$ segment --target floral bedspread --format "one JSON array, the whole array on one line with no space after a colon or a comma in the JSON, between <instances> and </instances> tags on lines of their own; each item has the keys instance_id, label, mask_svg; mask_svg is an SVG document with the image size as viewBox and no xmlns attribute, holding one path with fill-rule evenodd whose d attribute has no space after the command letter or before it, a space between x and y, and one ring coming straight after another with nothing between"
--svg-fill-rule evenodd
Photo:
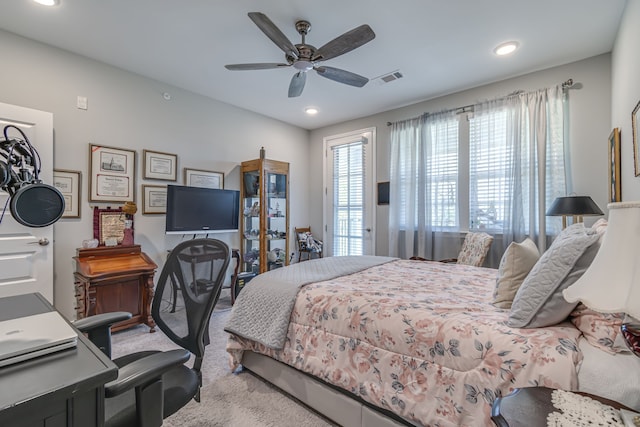
<instances>
[{"instance_id":1,"label":"floral bedspread","mask_svg":"<svg viewBox=\"0 0 640 427\"><path fill-rule=\"evenodd\" d=\"M391 411L413 423L428 426L491 426L490 409L495 398L507 394L515 388L538 385L569 390L577 390L577 367L582 359L577 343L580 332L568 322L552 327L533 329L516 329L505 326L509 311L496 308L490 303L497 273L492 269L433 262L397 260L355 274L305 286L299 293L292 316L284 349L274 350L232 335L227 346L234 366L240 363L243 350L247 349L267 355L346 390L368 402Z\"/></svg>"}]
</instances>

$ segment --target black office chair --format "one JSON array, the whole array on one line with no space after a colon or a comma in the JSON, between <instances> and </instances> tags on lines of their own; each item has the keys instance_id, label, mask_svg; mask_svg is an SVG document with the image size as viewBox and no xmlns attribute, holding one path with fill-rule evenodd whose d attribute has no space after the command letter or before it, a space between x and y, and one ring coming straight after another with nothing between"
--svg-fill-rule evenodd
<instances>
[{"instance_id":1,"label":"black office chair","mask_svg":"<svg viewBox=\"0 0 640 427\"><path fill-rule=\"evenodd\" d=\"M112 360L119 368L118 378L105 386L105 427L154 427L162 425L162 420L176 412L193 398L199 402L199 393L202 382L201 369L205 348L209 343L209 320L214 307L219 298L230 257L229 247L223 242L213 239L195 239L178 244L170 253L159 277L152 304L152 316L160 329L173 341L186 350L156 351L141 351ZM111 325L130 316L121 312L103 314L76 321L75 326L83 332L87 332L91 340L111 358L110 329ZM195 356L194 365L190 368L183 364L190 358L190 353ZM176 310L172 311L175 302Z\"/></svg>"}]
</instances>

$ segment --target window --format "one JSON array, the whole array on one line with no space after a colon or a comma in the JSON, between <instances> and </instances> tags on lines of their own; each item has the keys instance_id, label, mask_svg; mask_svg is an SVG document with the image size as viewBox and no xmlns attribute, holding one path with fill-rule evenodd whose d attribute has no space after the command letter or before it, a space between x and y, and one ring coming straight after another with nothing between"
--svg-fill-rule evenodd
<instances>
[{"instance_id":1,"label":"window","mask_svg":"<svg viewBox=\"0 0 640 427\"><path fill-rule=\"evenodd\" d=\"M365 141L363 137L361 141L334 146L332 150L333 154L333 178L334 182L333 189L334 225L333 256L363 255L363 242L364 234L363 219L365 184L364 176L365 168Z\"/></svg>"},{"instance_id":2,"label":"window","mask_svg":"<svg viewBox=\"0 0 640 427\"><path fill-rule=\"evenodd\" d=\"M506 205L512 191L511 184L512 166L512 146L507 143L506 110L469 118L469 229L481 230L488 230L498 232L502 231L508 209Z\"/></svg>"},{"instance_id":3,"label":"window","mask_svg":"<svg viewBox=\"0 0 640 427\"><path fill-rule=\"evenodd\" d=\"M425 205L429 207L430 222L435 228L446 229L458 228L459 222L459 211L458 206L459 188L459 163L458 158L459 144L458 117L449 117L445 119L435 121L424 128L427 144L421 144L418 137L414 138L412 143L400 147L398 172L400 176L400 182L406 186L404 191L399 192L400 217L406 220L413 217L414 227L418 225L418 219L421 213L419 207ZM413 215L407 215L406 209L413 209ZM414 201L427 200L425 204ZM413 132L421 132L418 128Z\"/></svg>"},{"instance_id":4,"label":"window","mask_svg":"<svg viewBox=\"0 0 640 427\"><path fill-rule=\"evenodd\" d=\"M507 142L506 111L502 110L494 114L486 114L478 118L470 116L468 127L464 121L466 116L457 116L427 124L425 129L427 142L425 157L407 152L419 153L419 144L417 137L414 146L405 147L401 157L399 171L402 182L407 184L425 182L427 185L415 185L411 192L407 191L401 193L401 209L411 206L415 211L414 219L417 225L419 203L408 203L410 193L415 200L419 200L420 192L426 188L427 207L430 211L430 224L433 230L444 231L453 231L471 229L482 229L498 232L502 230L511 187L510 183L512 150ZM460 217L466 212L470 213L468 219ZM420 179L421 174L425 174L425 179ZM413 179L409 179L409 174L413 174ZM463 205L468 199L468 207Z\"/></svg>"},{"instance_id":5,"label":"window","mask_svg":"<svg viewBox=\"0 0 640 427\"><path fill-rule=\"evenodd\" d=\"M510 242L529 236L534 237L540 247L544 247L547 233L556 227L553 223L546 223L545 208L553 199L568 193L565 176L565 129L564 119L568 105L562 87L558 86L510 96L474 105L472 114L455 114L456 109L430 114L392 124L390 152L389 254L395 256L408 257L414 255L432 258L434 254L451 251L445 247L450 237L438 232L464 232L468 230L484 230L491 234L502 234L499 250L504 250Z\"/></svg>"}]
</instances>

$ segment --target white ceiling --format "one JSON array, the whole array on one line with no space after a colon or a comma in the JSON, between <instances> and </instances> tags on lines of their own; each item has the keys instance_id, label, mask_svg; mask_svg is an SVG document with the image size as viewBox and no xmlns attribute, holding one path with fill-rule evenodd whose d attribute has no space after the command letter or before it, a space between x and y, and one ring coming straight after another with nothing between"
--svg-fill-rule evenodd
<instances>
[{"instance_id":1,"label":"white ceiling","mask_svg":"<svg viewBox=\"0 0 640 427\"><path fill-rule=\"evenodd\" d=\"M626 0L267 0L61 0L58 6L48 9L29 0L0 0L0 28L36 40L145 76L307 129L312 129L380 112L488 83L571 62L611 51ZM373 80L360 89L326 79L310 71L304 91L299 98L287 98L288 84L295 71L291 68L250 71L228 71L224 64L252 62L284 62L284 53L266 37L246 15L252 11L265 13L295 45L301 41L294 27L296 20L307 19L312 26L306 42L317 47L361 24L369 24L377 35L374 40L355 50L323 63L359 74L371 79L399 69L404 78L382 85ZM491 52L496 45L507 40L517 40L521 47L513 56L498 58ZM306 106L317 106L319 114L310 118L303 111ZM3 66L10 66L11 58L3 58Z\"/></svg>"}]
</instances>

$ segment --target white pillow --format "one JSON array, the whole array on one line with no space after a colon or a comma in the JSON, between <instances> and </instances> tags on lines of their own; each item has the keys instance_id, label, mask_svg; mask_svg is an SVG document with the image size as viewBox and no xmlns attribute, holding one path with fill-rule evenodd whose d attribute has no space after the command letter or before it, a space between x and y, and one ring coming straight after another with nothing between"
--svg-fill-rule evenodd
<instances>
[{"instance_id":1,"label":"white pillow","mask_svg":"<svg viewBox=\"0 0 640 427\"><path fill-rule=\"evenodd\" d=\"M507 309L511 308L513 300L519 288L529 273L540 257L538 249L534 242L530 238L526 238L522 243L513 242L510 244L501 259L498 270L498 275L493 297L493 304L497 307Z\"/></svg>"}]
</instances>

